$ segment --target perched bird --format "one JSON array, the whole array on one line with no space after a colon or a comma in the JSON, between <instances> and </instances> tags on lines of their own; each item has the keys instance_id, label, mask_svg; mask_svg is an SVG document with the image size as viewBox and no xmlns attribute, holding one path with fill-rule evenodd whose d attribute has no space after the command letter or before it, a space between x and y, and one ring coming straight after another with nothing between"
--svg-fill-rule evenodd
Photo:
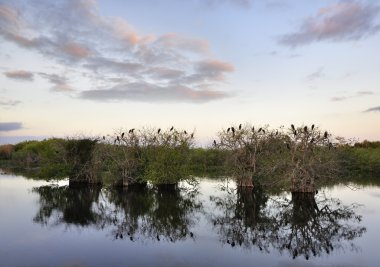
<instances>
[{"instance_id":1,"label":"perched bird","mask_svg":"<svg viewBox=\"0 0 380 267\"><path fill-rule=\"evenodd\" d=\"M136 128L132 128L131 131L131 133L133 133L135 129Z\"/></svg>"},{"instance_id":2,"label":"perched bird","mask_svg":"<svg viewBox=\"0 0 380 267\"><path fill-rule=\"evenodd\" d=\"M124 132L121 134L121 138L123 138L125 133Z\"/></svg>"},{"instance_id":3,"label":"perched bird","mask_svg":"<svg viewBox=\"0 0 380 267\"><path fill-rule=\"evenodd\" d=\"M252 130L253 133L255 131L255 127L253 125Z\"/></svg>"},{"instance_id":4,"label":"perched bird","mask_svg":"<svg viewBox=\"0 0 380 267\"><path fill-rule=\"evenodd\" d=\"M123 239L123 234L120 234L120 238Z\"/></svg>"},{"instance_id":5,"label":"perched bird","mask_svg":"<svg viewBox=\"0 0 380 267\"><path fill-rule=\"evenodd\" d=\"M227 130L227 134L230 130L230 129L229 127Z\"/></svg>"},{"instance_id":6,"label":"perched bird","mask_svg":"<svg viewBox=\"0 0 380 267\"><path fill-rule=\"evenodd\" d=\"M187 131L185 129L184 134L187 135Z\"/></svg>"},{"instance_id":7,"label":"perched bird","mask_svg":"<svg viewBox=\"0 0 380 267\"><path fill-rule=\"evenodd\" d=\"M311 127L311 130L314 130L314 123Z\"/></svg>"},{"instance_id":8,"label":"perched bird","mask_svg":"<svg viewBox=\"0 0 380 267\"><path fill-rule=\"evenodd\" d=\"M274 135L278 135L278 130L276 130L276 134Z\"/></svg>"},{"instance_id":9,"label":"perched bird","mask_svg":"<svg viewBox=\"0 0 380 267\"><path fill-rule=\"evenodd\" d=\"M160 241L159 235L157 235L157 240Z\"/></svg>"},{"instance_id":10,"label":"perched bird","mask_svg":"<svg viewBox=\"0 0 380 267\"><path fill-rule=\"evenodd\" d=\"M160 127L157 132L159 134L161 131Z\"/></svg>"},{"instance_id":11,"label":"perched bird","mask_svg":"<svg viewBox=\"0 0 380 267\"><path fill-rule=\"evenodd\" d=\"M243 129L242 128L242 124L239 124L239 130Z\"/></svg>"},{"instance_id":12,"label":"perched bird","mask_svg":"<svg viewBox=\"0 0 380 267\"><path fill-rule=\"evenodd\" d=\"M265 130L263 129L262 130L262 131L265 135Z\"/></svg>"},{"instance_id":13,"label":"perched bird","mask_svg":"<svg viewBox=\"0 0 380 267\"><path fill-rule=\"evenodd\" d=\"M235 246L235 242L233 240L231 243L232 248L233 247Z\"/></svg>"},{"instance_id":14,"label":"perched bird","mask_svg":"<svg viewBox=\"0 0 380 267\"><path fill-rule=\"evenodd\" d=\"M262 128L259 128L258 132L260 133L262 130Z\"/></svg>"},{"instance_id":15,"label":"perched bird","mask_svg":"<svg viewBox=\"0 0 380 267\"><path fill-rule=\"evenodd\" d=\"M291 124L291 127L294 132L295 130L295 128L293 124Z\"/></svg>"},{"instance_id":16,"label":"perched bird","mask_svg":"<svg viewBox=\"0 0 380 267\"><path fill-rule=\"evenodd\" d=\"M328 136L328 132L326 130L324 133L324 138L327 138Z\"/></svg>"},{"instance_id":17,"label":"perched bird","mask_svg":"<svg viewBox=\"0 0 380 267\"><path fill-rule=\"evenodd\" d=\"M131 133L131 129L127 132L130 134Z\"/></svg>"},{"instance_id":18,"label":"perched bird","mask_svg":"<svg viewBox=\"0 0 380 267\"><path fill-rule=\"evenodd\" d=\"M120 139L118 135L116 139L116 140L120 142Z\"/></svg>"},{"instance_id":19,"label":"perched bird","mask_svg":"<svg viewBox=\"0 0 380 267\"><path fill-rule=\"evenodd\" d=\"M304 132L307 133L308 133L308 129L306 125L304 128Z\"/></svg>"},{"instance_id":20,"label":"perched bird","mask_svg":"<svg viewBox=\"0 0 380 267\"><path fill-rule=\"evenodd\" d=\"M130 235L130 240L133 241L133 237L131 236Z\"/></svg>"},{"instance_id":21,"label":"perched bird","mask_svg":"<svg viewBox=\"0 0 380 267\"><path fill-rule=\"evenodd\" d=\"M174 127L173 125L170 129L171 132L174 128Z\"/></svg>"},{"instance_id":22,"label":"perched bird","mask_svg":"<svg viewBox=\"0 0 380 267\"><path fill-rule=\"evenodd\" d=\"M296 130L293 132L294 136L298 135L297 134L297 131Z\"/></svg>"},{"instance_id":23,"label":"perched bird","mask_svg":"<svg viewBox=\"0 0 380 267\"><path fill-rule=\"evenodd\" d=\"M191 231L190 233L190 237L193 237L194 235Z\"/></svg>"},{"instance_id":24,"label":"perched bird","mask_svg":"<svg viewBox=\"0 0 380 267\"><path fill-rule=\"evenodd\" d=\"M215 139L213 142L214 146L218 145L217 144Z\"/></svg>"},{"instance_id":25,"label":"perched bird","mask_svg":"<svg viewBox=\"0 0 380 267\"><path fill-rule=\"evenodd\" d=\"M235 133L235 131L234 127L231 127L232 132Z\"/></svg>"},{"instance_id":26,"label":"perched bird","mask_svg":"<svg viewBox=\"0 0 380 267\"><path fill-rule=\"evenodd\" d=\"M193 132L191 135L191 138L195 137L194 136Z\"/></svg>"}]
</instances>

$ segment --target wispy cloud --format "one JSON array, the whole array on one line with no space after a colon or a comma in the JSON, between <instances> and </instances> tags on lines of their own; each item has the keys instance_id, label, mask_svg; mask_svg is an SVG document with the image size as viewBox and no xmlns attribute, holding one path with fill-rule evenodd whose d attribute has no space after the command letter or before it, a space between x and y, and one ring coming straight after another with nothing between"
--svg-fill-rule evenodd
<instances>
[{"instance_id":1,"label":"wispy cloud","mask_svg":"<svg viewBox=\"0 0 380 267\"><path fill-rule=\"evenodd\" d=\"M371 108L370 108L364 111L365 112L380 112L380 106L375 107Z\"/></svg>"},{"instance_id":2,"label":"wispy cloud","mask_svg":"<svg viewBox=\"0 0 380 267\"><path fill-rule=\"evenodd\" d=\"M88 90L80 93L80 98L98 101L120 101L125 100L147 102L155 101L158 102L180 102L203 103L213 100L227 97L226 93L219 91L203 89L199 90L194 89L180 85L170 85L164 86L148 83L128 83L126 84L120 84L111 88Z\"/></svg>"},{"instance_id":3,"label":"wispy cloud","mask_svg":"<svg viewBox=\"0 0 380 267\"><path fill-rule=\"evenodd\" d=\"M18 70L14 70L16 71L12 71L4 72L4 75L9 78L17 80L32 81L34 77L33 73L28 71Z\"/></svg>"},{"instance_id":4,"label":"wispy cloud","mask_svg":"<svg viewBox=\"0 0 380 267\"><path fill-rule=\"evenodd\" d=\"M8 100L0 98L0 106L3 107L8 108L21 104L19 103L23 103L21 101L17 100Z\"/></svg>"},{"instance_id":5,"label":"wispy cloud","mask_svg":"<svg viewBox=\"0 0 380 267\"><path fill-rule=\"evenodd\" d=\"M23 126L21 122L0 122L0 132L4 132L18 130L23 128Z\"/></svg>"},{"instance_id":6,"label":"wispy cloud","mask_svg":"<svg viewBox=\"0 0 380 267\"><path fill-rule=\"evenodd\" d=\"M312 82L321 78L325 76L325 74L323 72L323 67L320 68L314 72L309 74L310 75L306 75L308 76L306 77L308 81Z\"/></svg>"},{"instance_id":7,"label":"wispy cloud","mask_svg":"<svg viewBox=\"0 0 380 267\"><path fill-rule=\"evenodd\" d=\"M337 41L358 40L372 35L376 33L380 30L380 26L375 20L380 11L380 7L376 5L359 1L352 1L341 1L336 4L320 9L316 15L306 18L302 23L298 31L283 36L278 40L281 44L293 47L310 44L310 43L322 41Z\"/></svg>"},{"instance_id":8,"label":"wispy cloud","mask_svg":"<svg viewBox=\"0 0 380 267\"><path fill-rule=\"evenodd\" d=\"M349 99L361 97L366 96L372 95L376 94L372 91L359 91L354 94L350 95L344 95L332 97L329 99L334 102L344 101Z\"/></svg>"},{"instance_id":9,"label":"wispy cloud","mask_svg":"<svg viewBox=\"0 0 380 267\"><path fill-rule=\"evenodd\" d=\"M54 60L73 73L77 70L86 73L87 82L96 86L89 91L78 92L79 97L100 101L89 92L104 92L109 90L107 101L112 95L115 100L141 100L140 94L145 94L150 102L158 101L162 103L163 99L155 90L162 91L168 102L179 101L196 103L217 100L230 94L217 90L218 86L226 82L228 74L234 71L233 65L214 56L207 40L183 35L176 33L166 33L161 35L140 33L123 18L104 16L98 12L96 1L92 0L44 1L39 0L33 1L33 5L19 0L6 4L0 4L0 38L24 48L41 54ZM73 91L73 87L69 83L71 79L70 75L60 77L49 74L39 74L53 84L52 91ZM209 4L228 3L241 6L248 5L252 1L246 0L209 0ZM143 85L144 90L139 89L135 92L136 85ZM156 86L146 86L152 84Z\"/></svg>"}]
</instances>

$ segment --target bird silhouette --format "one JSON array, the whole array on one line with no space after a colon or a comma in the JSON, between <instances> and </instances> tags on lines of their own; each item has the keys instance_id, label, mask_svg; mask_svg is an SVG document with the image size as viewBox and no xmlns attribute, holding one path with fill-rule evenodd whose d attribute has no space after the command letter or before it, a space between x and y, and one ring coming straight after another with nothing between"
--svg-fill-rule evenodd
<instances>
[{"instance_id":1,"label":"bird silhouette","mask_svg":"<svg viewBox=\"0 0 380 267\"><path fill-rule=\"evenodd\" d=\"M184 134L187 135L187 131L185 129Z\"/></svg>"},{"instance_id":2,"label":"bird silhouette","mask_svg":"<svg viewBox=\"0 0 380 267\"><path fill-rule=\"evenodd\" d=\"M194 235L191 231L190 233L190 237L193 237Z\"/></svg>"},{"instance_id":3,"label":"bird silhouette","mask_svg":"<svg viewBox=\"0 0 380 267\"><path fill-rule=\"evenodd\" d=\"M307 133L308 133L308 129L306 125L304 128L304 132Z\"/></svg>"},{"instance_id":4,"label":"bird silhouette","mask_svg":"<svg viewBox=\"0 0 380 267\"><path fill-rule=\"evenodd\" d=\"M324 138L327 138L328 136L328 132L326 130L324 133Z\"/></svg>"},{"instance_id":5,"label":"bird silhouette","mask_svg":"<svg viewBox=\"0 0 380 267\"><path fill-rule=\"evenodd\" d=\"M239 124L239 130L243 129L242 128L242 124Z\"/></svg>"},{"instance_id":6,"label":"bird silhouette","mask_svg":"<svg viewBox=\"0 0 380 267\"><path fill-rule=\"evenodd\" d=\"M125 133L124 132L121 134L121 138L123 138Z\"/></svg>"},{"instance_id":7,"label":"bird silhouette","mask_svg":"<svg viewBox=\"0 0 380 267\"><path fill-rule=\"evenodd\" d=\"M217 144L215 139L213 142L214 146L218 145Z\"/></svg>"},{"instance_id":8,"label":"bird silhouette","mask_svg":"<svg viewBox=\"0 0 380 267\"><path fill-rule=\"evenodd\" d=\"M133 133L135 129L136 128L132 128L131 131L131 133Z\"/></svg>"},{"instance_id":9,"label":"bird silhouette","mask_svg":"<svg viewBox=\"0 0 380 267\"><path fill-rule=\"evenodd\" d=\"M157 235L157 240L160 241L159 235Z\"/></svg>"},{"instance_id":10,"label":"bird silhouette","mask_svg":"<svg viewBox=\"0 0 380 267\"><path fill-rule=\"evenodd\" d=\"M295 137L296 135L297 137L297 131L295 129L293 133Z\"/></svg>"},{"instance_id":11,"label":"bird silhouette","mask_svg":"<svg viewBox=\"0 0 380 267\"><path fill-rule=\"evenodd\" d=\"M275 135L278 135L278 131L277 129Z\"/></svg>"},{"instance_id":12,"label":"bird silhouette","mask_svg":"<svg viewBox=\"0 0 380 267\"><path fill-rule=\"evenodd\" d=\"M123 239L123 234L120 234L120 238Z\"/></svg>"},{"instance_id":13,"label":"bird silhouette","mask_svg":"<svg viewBox=\"0 0 380 267\"><path fill-rule=\"evenodd\" d=\"M291 124L291 127L294 132L295 130L295 128L293 124Z\"/></svg>"},{"instance_id":14,"label":"bird silhouette","mask_svg":"<svg viewBox=\"0 0 380 267\"><path fill-rule=\"evenodd\" d=\"M260 133L262 130L262 128L259 128L258 132Z\"/></svg>"},{"instance_id":15,"label":"bird silhouette","mask_svg":"<svg viewBox=\"0 0 380 267\"><path fill-rule=\"evenodd\" d=\"M159 134L161 131L160 127L157 132Z\"/></svg>"},{"instance_id":16,"label":"bird silhouette","mask_svg":"<svg viewBox=\"0 0 380 267\"><path fill-rule=\"evenodd\" d=\"M173 125L170 129L171 132L174 128L174 127Z\"/></svg>"},{"instance_id":17,"label":"bird silhouette","mask_svg":"<svg viewBox=\"0 0 380 267\"><path fill-rule=\"evenodd\" d=\"M232 248L233 247L235 246L235 242L233 240L231 243Z\"/></svg>"},{"instance_id":18,"label":"bird silhouette","mask_svg":"<svg viewBox=\"0 0 380 267\"><path fill-rule=\"evenodd\" d=\"M231 127L232 132L235 133L235 128L233 127Z\"/></svg>"},{"instance_id":19,"label":"bird silhouette","mask_svg":"<svg viewBox=\"0 0 380 267\"><path fill-rule=\"evenodd\" d=\"M120 141L120 139L118 135L116 139L119 143Z\"/></svg>"},{"instance_id":20,"label":"bird silhouette","mask_svg":"<svg viewBox=\"0 0 380 267\"><path fill-rule=\"evenodd\" d=\"M191 135L191 138L195 137L194 136L193 132Z\"/></svg>"},{"instance_id":21,"label":"bird silhouette","mask_svg":"<svg viewBox=\"0 0 380 267\"><path fill-rule=\"evenodd\" d=\"M229 127L227 130L227 134L230 130L230 129Z\"/></svg>"},{"instance_id":22,"label":"bird silhouette","mask_svg":"<svg viewBox=\"0 0 380 267\"><path fill-rule=\"evenodd\" d=\"M252 132L256 131L255 130L255 127L252 127Z\"/></svg>"},{"instance_id":23,"label":"bird silhouette","mask_svg":"<svg viewBox=\"0 0 380 267\"><path fill-rule=\"evenodd\" d=\"M311 130L314 130L314 126L315 128L314 123L311 127Z\"/></svg>"},{"instance_id":24,"label":"bird silhouette","mask_svg":"<svg viewBox=\"0 0 380 267\"><path fill-rule=\"evenodd\" d=\"M265 134L265 130L263 128L262 132Z\"/></svg>"}]
</instances>

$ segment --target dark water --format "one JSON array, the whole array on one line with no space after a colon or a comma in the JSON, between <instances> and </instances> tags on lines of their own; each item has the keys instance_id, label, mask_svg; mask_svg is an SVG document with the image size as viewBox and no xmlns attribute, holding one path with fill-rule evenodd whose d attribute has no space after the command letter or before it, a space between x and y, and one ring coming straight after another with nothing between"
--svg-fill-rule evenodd
<instances>
[{"instance_id":1,"label":"dark water","mask_svg":"<svg viewBox=\"0 0 380 267\"><path fill-rule=\"evenodd\" d=\"M115 190L96 188L70 188L67 182L53 183L29 180L22 177L2 174L0 178L0 266L307 266L380 266L380 186L359 186L355 191L343 185L323 189L314 197L288 194L272 195L259 191L238 191L230 184L227 189L222 181L202 179L197 188L186 187L176 190L139 189L129 190Z\"/></svg>"}]
</instances>

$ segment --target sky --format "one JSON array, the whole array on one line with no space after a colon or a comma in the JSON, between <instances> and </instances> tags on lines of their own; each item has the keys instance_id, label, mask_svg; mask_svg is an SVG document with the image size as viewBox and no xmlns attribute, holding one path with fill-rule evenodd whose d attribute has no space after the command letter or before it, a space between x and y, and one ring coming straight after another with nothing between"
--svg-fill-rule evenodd
<instances>
[{"instance_id":1,"label":"sky","mask_svg":"<svg viewBox=\"0 0 380 267\"><path fill-rule=\"evenodd\" d=\"M148 127L167 128L173 126L195 132L200 143L210 141L221 129L242 123L251 123L255 125L269 125L273 128L290 125L315 124L337 136L362 140L380 140L380 0L307 0L124 0L0 0L0 143L4 143L37 138L111 134L120 129Z\"/></svg>"}]
</instances>

